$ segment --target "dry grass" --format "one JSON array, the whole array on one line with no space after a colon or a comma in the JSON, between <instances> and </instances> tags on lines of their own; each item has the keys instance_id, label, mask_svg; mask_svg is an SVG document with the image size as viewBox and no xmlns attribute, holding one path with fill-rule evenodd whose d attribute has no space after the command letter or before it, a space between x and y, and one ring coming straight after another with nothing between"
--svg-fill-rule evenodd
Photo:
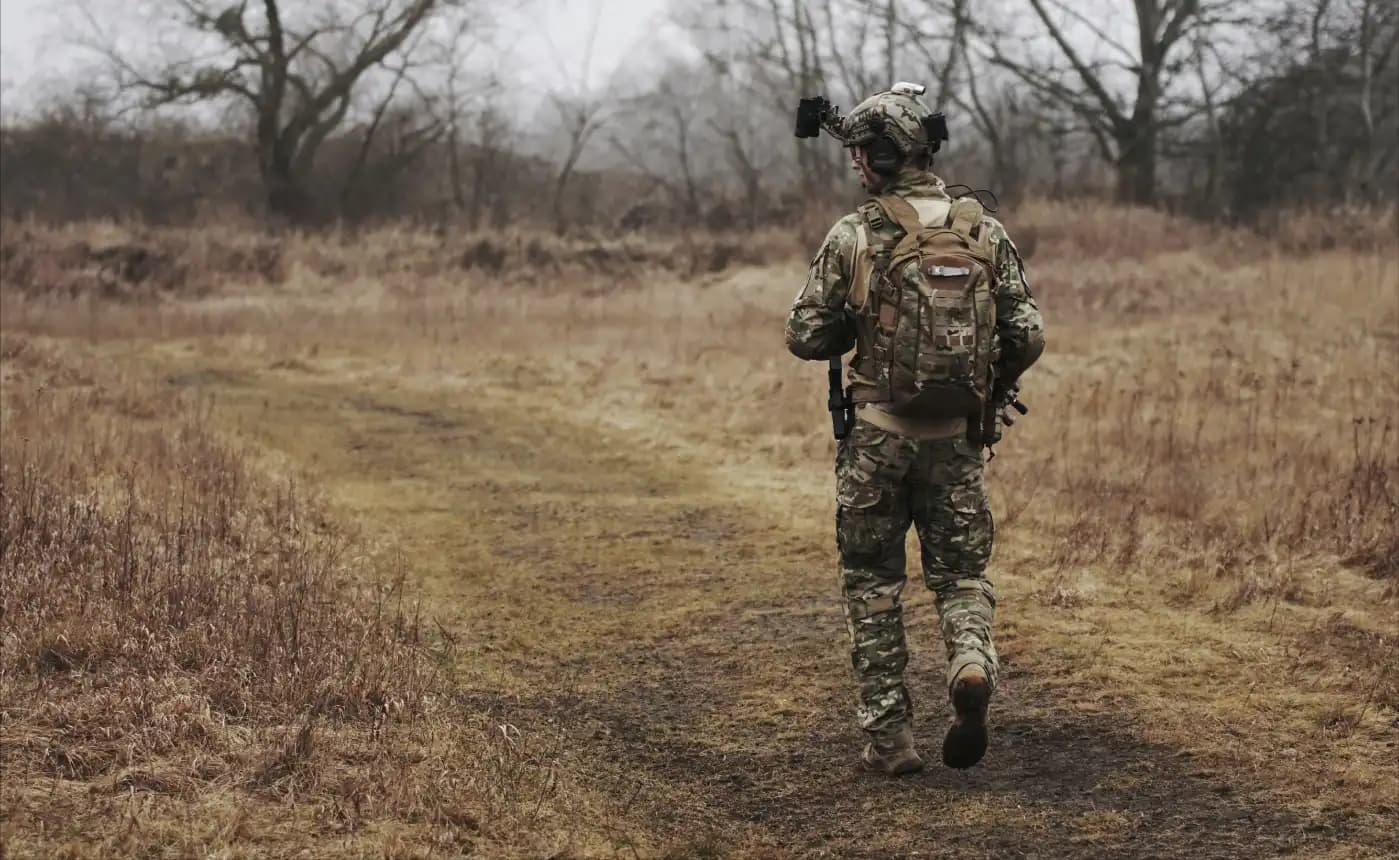
<instances>
[{"instance_id":1,"label":"dry grass","mask_svg":"<svg viewBox=\"0 0 1399 860\"><path fill-rule=\"evenodd\" d=\"M303 847L307 827L325 839L315 856L340 856L344 850L403 857L506 840L518 848L570 844L580 814L560 801L549 736L525 738L514 727L464 707L443 669L445 641L426 631L417 598L406 589L398 560L332 521L323 503L290 479L271 479L213 433L209 404L90 366L78 369L41 345L6 334L0 465L0 612L4 840L12 856L38 856L61 848L63 856L193 856L247 843Z\"/></svg>"},{"instance_id":2,"label":"dry grass","mask_svg":"<svg viewBox=\"0 0 1399 860\"><path fill-rule=\"evenodd\" d=\"M286 478L262 484L241 458L237 512L260 529L261 559L288 541L310 552L348 521L400 551L458 646L454 678L390 670L423 659L412 625L372 586L352 604L390 644L303 665L302 681L257 677L253 639L276 644L274 595L226 642L228 631L170 633L161 601L146 601L142 624L161 629L159 682L211 703L228 678L246 678L244 719L265 721L264 748L297 757L296 728L325 701L344 712L316 719L365 732L401 701L387 725L431 725L463 750L492 747L487 700L518 702L525 723L526 762L484 769L437 734L422 761L457 761L479 794L421 808L469 810L486 844L525 853L545 842L585 853L669 851L677 857L801 848L832 801L796 801L812 775L795 776L756 822L703 787L775 745L808 755L814 738L847 725L837 616L830 608L829 452L820 369L796 364L781 348L781 316L801 276L801 258L724 238L636 241L442 237L394 230L359 237L294 237L279 246L276 275L202 261L188 265L188 284L130 298L71 288L63 296L34 274L56 247L151 243L172 261L191 249L262 241L201 231L131 234L119 226L30 234L26 248L6 251L7 289L1 298L8 394L74 477L42 508L58 516L98 504L115 536L127 510L146 511L142 547L164 560L181 529L213 432L279 453L274 471L309 475L329 495L288 530ZM1207 226L1144 210L1034 202L1005 220L1028 252L1033 284L1049 321L1049 355L1025 380L1031 416L1012 430L991 468L1004 653L1011 668L1002 720L1013 726L1065 720L1081 732L1111 716L1153 758L1151 786L1178 786L1177 807L1201 790L1192 773L1239 786L1301 822L1311 853L1383 857L1399 781L1399 249L1393 212L1289 215L1257 232ZM1124 799L1079 809L1069 784L945 806L947 825L1012 841L1055 838L1047 822L1068 821L1067 853L1121 852L1161 808ZM56 677L118 684L128 627L78 624L69 597L26 634L9 671L31 689ZM187 780L199 761L223 762L196 788L170 795L198 805L212 791L267 797L251 759L200 750L183 727L205 719L142 711L121 723L131 737L163 732L165 771ZM426 822L427 833L449 813L409 811L435 795L421 768L384 782L374 821ZM33 392L34 383L114 400L89 441L77 407ZM353 789L331 787L323 764L290 809L332 808ZM171 389L219 398L157 427ZM152 770L151 755L115 755L100 779ZM245 553L222 543L214 514L198 514L208 552ZM83 702L87 687L41 688L29 701ZM199 618L240 616L206 584ZM30 773L58 776L33 744L15 745ZM158 385L94 386L95 367ZM384 581L336 558L333 581ZM882 802L867 785L838 788L857 805ZM184 487L152 509L138 487ZM444 716L435 705L467 690L463 716ZM40 675L46 647L74 667ZM788 625L756 640L745 619ZM914 630L919 659L933 661L927 631ZM6 415L6 506L14 438ZM96 458L75 453L116 445L126 456ZM538 791L538 773L578 776ZM112 463L144 464L134 485Z\"/></svg>"},{"instance_id":3,"label":"dry grass","mask_svg":"<svg viewBox=\"0 0 1399 860\"><path fill-rule=\"evenodd\" d=\"M767 228L753 236L686 233L665 237L591 235L586 232L565 237L516 230L462 234L403 226L360 231L266 234L248 230L158 228L109 222L53 227L36 223L10 222L0 234L0 274L10 291L48 300L92 299L130 303L203 297L226 288L275 287L312 280L333 285L337 289L389 282L408 288L417 280L508 278L511 284L549 288L605 281L635 282L643 269L693 278L796 254L798 240L789 232Z\"/></svg>"}]
</instances>

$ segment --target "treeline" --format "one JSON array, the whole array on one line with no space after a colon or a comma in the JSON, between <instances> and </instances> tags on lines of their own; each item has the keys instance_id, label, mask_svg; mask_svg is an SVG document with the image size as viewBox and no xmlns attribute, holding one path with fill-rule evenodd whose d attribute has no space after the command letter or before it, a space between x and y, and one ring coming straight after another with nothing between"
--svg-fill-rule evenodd
<instances>
[{"instance_id":1,"label":"treeline","mask_svg":"<svg viewBox=\"0 0 1399 860\"><path fill-rule=\"evenodd\" d=\"M1216 217L1249 219L1283 207L1393 201L1399 188L1399 6L1375 0L1133 0L1111 0L1101 16L1067 0L731 0L672 8L669 30L683 39L617 66L605 86L587 86L588 70L562 71L559 84L524 111L516 84L482 68L477 58L490 48L483 7L459 0L352 0L228 7L202 0L171 0L170 23L184 40L142 53L95 40L103 74L41 109L7 117L0 129L0 207L6 215L61 220L136 214L155 223L239 217L285 223L414 218L480 227L530 223L559 230L759 226L846 204L853 191L844 154L835 144L793 139L792 109L798 96L823 93L846 107L899 79L923 82L952 125L954 140L937 167L951 181L993 190L1005 201L1024 195L1104 195Z\"/></svg>"}]
</instances>

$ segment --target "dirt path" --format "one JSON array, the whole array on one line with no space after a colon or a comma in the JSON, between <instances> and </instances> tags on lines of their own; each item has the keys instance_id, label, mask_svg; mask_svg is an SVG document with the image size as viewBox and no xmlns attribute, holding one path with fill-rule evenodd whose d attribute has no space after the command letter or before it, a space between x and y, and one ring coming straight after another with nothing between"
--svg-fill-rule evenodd
<instances>
[{"instance_id":1,"label":"dirt path","mask_svg":"<svg viewBox=\"0 0 1399 860\"><path fill-rule=\"evenodd\" d=\"M701 453L598 424L549 403L548 397L470 381L445 388L309 369L239 371L211 368L169 379L214 395L222 421L315 475L339 506L357 515L371 532L398 542L430 595L431 610L459 640L464 694L473 704L525 730L563 735L567 768L626 808L638 840L669 847L669 856L960 857L1269 857L1336 852L1346 839L1343 823L1319 827L1267 802L1266 788L1143 738L1143 728L1121 714L1086 712L1039 680L1071 658L1034 653L1011 616L1001 627L1008 679L994 711L992 749L984 765L964 775L937 767L898 782L871 777L853 767L859 746L834 575L827 498L799 489L785 495L738 485ZM938 643L928 596L910 587L911 684L919 709L918 738L935 755L945 718Z\"/></svg>"}]
</instances>

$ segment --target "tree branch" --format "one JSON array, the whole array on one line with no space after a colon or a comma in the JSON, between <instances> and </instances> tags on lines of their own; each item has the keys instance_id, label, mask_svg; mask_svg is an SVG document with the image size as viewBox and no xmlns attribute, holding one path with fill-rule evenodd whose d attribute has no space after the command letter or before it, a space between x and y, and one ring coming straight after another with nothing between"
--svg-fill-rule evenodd
<instances>
[{"instance_id":1,"label":"tree branch","mask_svg":"<svg viewBox=\"0 0 1399 860\"><path fill-rule=\"evenodd\" d=\"M1066 38L1061 28L1052 21L1042 0L1028 0L1060 49L1074 68L1084 85L1096 99L1103 112L1110 117L1115 125L1126 125L1128 121L1102 83Z\"/></svg>"}]
</instances>

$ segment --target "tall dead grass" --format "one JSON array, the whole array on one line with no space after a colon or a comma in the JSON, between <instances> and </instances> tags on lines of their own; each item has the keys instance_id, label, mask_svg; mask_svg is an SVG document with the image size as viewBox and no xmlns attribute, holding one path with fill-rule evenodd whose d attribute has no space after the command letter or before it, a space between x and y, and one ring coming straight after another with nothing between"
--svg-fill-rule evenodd
<instances>
[{"instance_id":1,"label":"tall dead grass","mask_svg":"<svg viewBox=\"0 0 1399 860\"><path fill-rule=\"evenodd\" d=\"M1316 408L1316 395L1293 369L1257 368L1234 375L1151 373L1144 378L1112 373L1042 409L1053 429L1025 427L1006 447L1047 453L1041 458L1007 457L995 467L999 486L1007 502L1007 526L1033 504L1054 529L1068 536L1044 559L1049 570L1072 571L1091 566L1152 567L1191 572L1178 595L1185 600L1212 580L1233 584L1219 608L1230 609L1273 597L1309 603L1327 602L1326 583L1300 579L1295 561L1332 556L1386 583L1384 594L1399 597L1399 459L1395 420L1389 408L1399 397L1393 390L1369 400L1357 386L1345 392L1346 403L1326 420L1297 421L1296 410Z\"/></svg>"},{"instance_id":2,"label":"tall dead grass","mask_svg":"<svg viewBox=\"0 0 1399 860\"><path fill-rule=\"evenodd\" d=\"M112 222L58 226L9 220L0 226L0 278L12 294L52 301L90 298L108 302L145 302L197 298L229 289L266 288L313 280L334 291L370 282L392 290L412 292L443 279L478 282L508 281L512 288L579 286L602 279L635 283L652 276L699 277L766 262L797 252L791 233L767 228L755 235L687 232L661 238L630 233L558 235L514 229L463 234L404 226L274 234L244 230L158 228Z\"/></svg>"},{"instance_id":3,"label":"tall dead grass","mask_svg":"<svg viewBox=\"0 0 1399 860\"><path fill-rule=\"evenodd\" d=\"M466 847L506 836L512 845L568 845L557 833L579 829L559 786L556 739L526 736L463 702L444 673L443 648L387 553L365 545L295 481L270 479L212 431L208 408L158 385L113 380L96 367L54 373L62 361L30 341L6 336L0 462L0 754L4 773L0 829L15 856L52 851L70 839L70 856L190 856L238 844L241 819L263 817L260 840L301 844L304 826L328 829L376 854L419 857L425 845ZM203 806L211 828L171 828L168 806L128 808L134 795ZM387 838L378 826L387 819L408 829ZM512 833L529 820L528 837Z\"/></svg>"},{"instance_id":4,"label":"tall dead grass","mask_svg":"<svg viewBox=\"0 0 1399 860\"><path fill-rule=\"evenodd\" d=\"M1399 596L1399 410L1399 379L1391 370L1399 361L1399 262L1392 247L1384 251L1335 250L1302 256L1282 252L1256 260L1229 259L1208 245L1186 254L1165 254L1139 272L1119 268L1115 283L1084 284L1062 260L1047 261L1047 286L1042 290L1055 351L1043 371L1027 378L1027 393L1043 400L1042 412L1022 428L1025 450L1046 453L1040 458L1013 457L1000 469L1007 496L1038 494L1037 502L1076 537L1060 545L1057 566L1133 561L1196 571L1187 591L1204 579L1236 582L1225 604L1232 608L1277 594L1326 601L1326 583L1288 581L1298 558L1336 557L1383 581L1388 597ZM1056 331L1053 313L1065 315Z\"/></svg>"},{"instance_id":5,"label":"tall dead grass","mask_svg":"<svg viewBox=\"0 0 1399 860\"><path fill-rule=\"evenodd\" d=\"M1150 210L1082 201L1035 201L1004 217L1030 259L1030 279L1049 322L1049 356L1025 381L1034 413L1005 443L1037 454L997 463L1012 513L1026 494L1082 539L1065 543L1063 565L1132 558L1144 550L1189 568L1232 571L1246 581L1281 558L1331 553L1393 583L1399 494L1399 381L1391 371L1399 356L1399 279L1394 210L1285 213L1254 231L1202 223ZM272 297L263 291L204 302L121 308L102 306L100 322L32 297L5 296L9 325L40 333L78 335L96 326L106 336L253 337L274 363L299 363L319 350L383 350L402 370L471 376L485 362L518 375L520 355L536 358L540 383L579 384L569 374L584 373L590 402L705 417L680 431L695 438L745 441L726 445L732 457L755 455L791 464L830 445L818 432L821 376L794 365L780 348L780 318L801 276L800 260L780 243L762 252L784 261L691 278L651 264L676 250L666 240L616 253L621 268L573 268L557 278L526 250L534 243L576 263L589 258L592 239L448 237L384 228L352 247L343 236L291 238L282 251L293 273ZM464 275L450 254L492 256L499 245L519 248L523 265L475 266ZM1266 588L1240 589L1246 603ZM738 238L706 237L716 248Z\"/></svg>"}]
</instances>

